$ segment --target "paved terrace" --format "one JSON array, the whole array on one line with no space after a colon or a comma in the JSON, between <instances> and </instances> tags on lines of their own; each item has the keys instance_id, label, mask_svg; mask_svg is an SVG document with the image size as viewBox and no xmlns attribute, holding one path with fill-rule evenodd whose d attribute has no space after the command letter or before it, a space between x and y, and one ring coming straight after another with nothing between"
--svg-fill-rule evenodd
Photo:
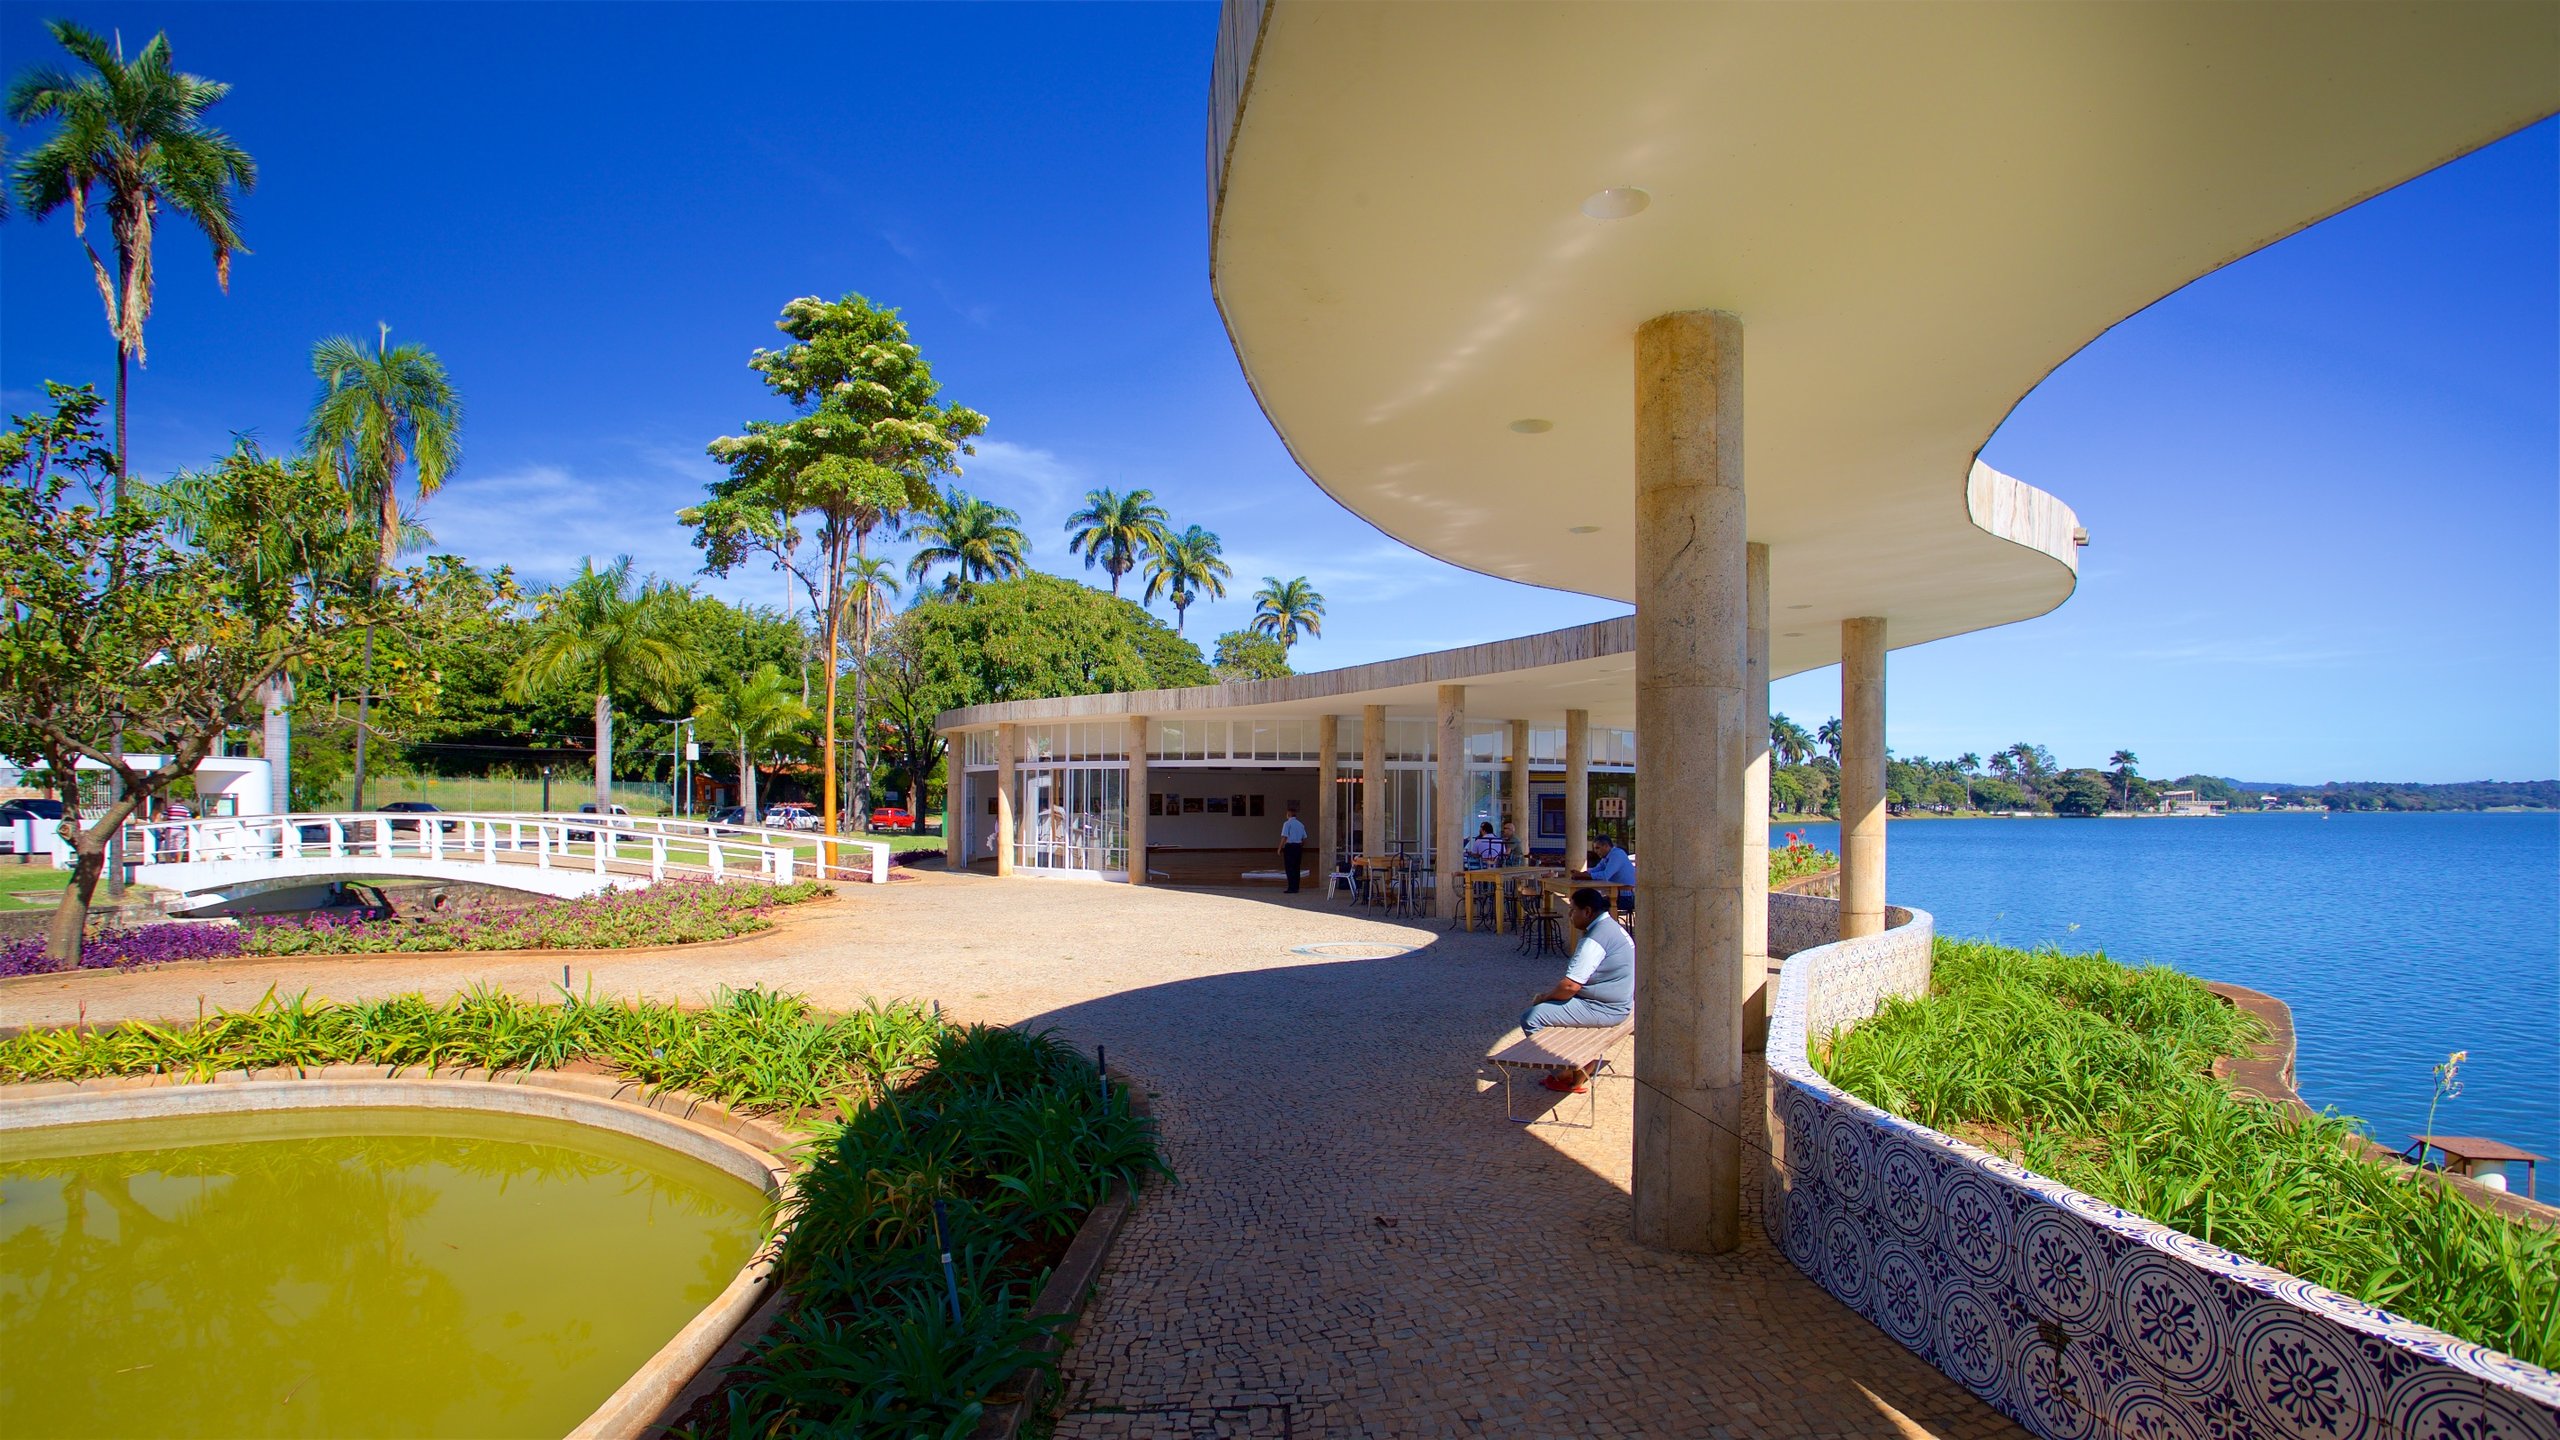
<instances>
[{"instance_id":1,"label":"paved terrace","mask_svg":"<svg viewBox=\"0 0 2560 1440\"><path fill-rule=\"evenodd\" d=\"M1597 1130L1520 1128L1504 1121L1500 1086L1478 1063L1558 965L1517 955L1510 940L1365 919L1339 904L1262 895L928 874L844 896L763 936L682 951L569 957L575 980L604 994L703 999L716 987L767 984L835 1007L873 996L932 997L967 1019L1052 1025L1146 1079L1180 1183L1151 1190L1124 1233L1068 1362L1064 1437L1525 1435L1846 1436L2018 1434L2008 1422L1801 1277L1749 1222L1745 1249L1713 1260L1665 1257L1627 1241L1630 1082L1603 1077ZM199 1004L247 1006L269 987L346 998L491 984L538 996L558 984L562 956L257 961L0 981L0 1024L192 1018ZM1383 959L1320 959L1292 947L1342 943Z\"/></svg>"}]
</instances>

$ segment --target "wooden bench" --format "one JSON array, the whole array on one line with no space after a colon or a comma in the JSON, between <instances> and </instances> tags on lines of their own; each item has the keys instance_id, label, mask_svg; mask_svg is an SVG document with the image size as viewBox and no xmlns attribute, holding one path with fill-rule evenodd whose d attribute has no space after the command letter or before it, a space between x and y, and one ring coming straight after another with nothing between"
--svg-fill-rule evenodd
<instances>
[{"instance_id":1,"label":"wooden bench","mask_svg":"<svg viewBox=\"0 0 2560 1440\"><path fill-rule=\"evenodd\" d=\"M1514 1070L1533 1070L1549 1074L1570 1069L1587 1069L1595 1079L1598 1071L1609 1066L1608 1052L1633 1033L1632 1017L1610 1026L1548 1026L1487 1057L1488 1061L1499 1069L1504 1079L1507 1117L1517 1123L1535 1123L1535 1117L1518 1117L1513 1089ZM1585 1128L1596 1128L1597 1089L1591 1091L1590 1116Z\"/></svg>"}]
</instances>

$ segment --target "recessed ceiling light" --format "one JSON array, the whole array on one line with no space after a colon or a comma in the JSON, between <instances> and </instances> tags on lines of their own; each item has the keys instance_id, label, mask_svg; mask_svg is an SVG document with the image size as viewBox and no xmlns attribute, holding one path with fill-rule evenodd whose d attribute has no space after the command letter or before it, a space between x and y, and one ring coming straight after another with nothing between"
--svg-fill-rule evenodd
<instances>
[{"instance_id":1,"label":"recessed ceiling light","mask_svg":"<svg viewBox=\"0 0 2560 1440\"><path fill-rule=\"evenodd\" d=\"M1569 527L1569 533L1580 535L1596 533L1600 530L1599 526L1586 524Z\"/></svg>"},{"instance_id":2,"label":"recessed ceiling light","mask_svg":"<svg viewBox=\"0 0 2560 1440\"><path fill-rule=\"evenodd\" d=\"M1617 186L1599 190L1585 199L1579 208L1589 217L1602 220L1621 220L1639 214L1649 206L1652 197L1645 189L1631 186Z\"/></svg>"},{"instance_id":3,"label":"recessed ceiling light","mask_svg":"<svg viewBox=\"0 0 2560 1440\"><path fill-rule=\"evenodd\" d=\"M1509 430L1521 434L1541 434L1552 430L1554 426L1551 420L1540 418L1522 418L1510 423Z\"/></svg>"},{"instance_id":4,"label":"recessed ceiling light","mask_svg":"<svg viewBox=\"0 0 2560 1440\"><path fill-rule=\"evenodd\" d=\"M1812 608L1809 603L1790 604L1786 608L1790 610L1804 610Z\"/></svg>"},{"instance_id":5,"label":"recessed ceiling light","mask_svg":"<svg viewBox=\"0 0 2560 1440\"><path fill-rule=\"evenodd\" d=\"M1801 638L1803 632L1783 632L1783 638Z\"/></svg>"}]
</instances>

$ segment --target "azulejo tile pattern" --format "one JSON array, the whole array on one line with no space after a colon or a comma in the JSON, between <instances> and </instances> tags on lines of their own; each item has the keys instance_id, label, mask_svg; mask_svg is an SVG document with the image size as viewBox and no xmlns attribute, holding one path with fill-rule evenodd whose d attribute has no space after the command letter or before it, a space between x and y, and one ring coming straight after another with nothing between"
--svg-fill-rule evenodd
<instances>
[{"instance_id":1,"label":"azulejo tile pattern","mask_svg":"<svg viewBox=\"0 0 2560 1440\"><path fill-rule=\"evenodd\" d=\"M2560 1440L2560 1375L2422 1326L2141 1218L1953 1138L1870 1106L1828 1084L1807 1061L1809 1041L1870 1016L1885 997L1925 991L1934 922L1925 912L1893 910L1884 934L1796 950L1785 963L1772 1008L1768 1051L1770 1134L1778 1144L1765 1177L1764 1221L1783 1254L1830 1293L2032 1432L2052 1440L2124 1436L2147 1440L2384 1440ZM1837 930L1814 911L1834 904L1814 897L1772 896L1772 948Z\"/></svg>"}]
</instances>

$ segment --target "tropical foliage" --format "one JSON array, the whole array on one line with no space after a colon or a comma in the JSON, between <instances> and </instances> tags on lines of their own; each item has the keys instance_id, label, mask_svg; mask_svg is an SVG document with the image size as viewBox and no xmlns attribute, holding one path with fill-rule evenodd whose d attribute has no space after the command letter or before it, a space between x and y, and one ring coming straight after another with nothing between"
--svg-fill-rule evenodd
<instances>
[{"instance_id":1,"label":"tropical foliage","mask_svg":"<svg viewBox=\"0 0 2560 1440\"><path fill-rule=\"evenodd\" d=\"M1111 576L1110 594L1117 598L1122 578L1148 557L1160 551L1169 539L1169 517L1144 487L1123 494L1107 488L1089 491L1084 508L1070 515L1066 522L1070 553L1083 555L1087 570L1099 566Z\"/></svg>"},{"instance_id":2,"label":"tropical foliage","mask_svg":"<svg viewBox=\"0 0 2560 1440\"><path fill-rule=\"evenodd\" d=\"M688 669L678 644L679 594L654 579L633 587L630 556L621 556L600 572L589 557L571 582L539 599L533 642L508 678L509 694L519 698L557 689L592 696L596 739L594 761L595 803L599 814L611 812L614 696L624 694L667 705Z\"/></svg>"},{"instance_id":3,"label":"tropical foliage","mask_svg":"<svg viewBox=\"0 0 2560 1440\"><path fill-rule=\"evenodd\" d=\"M909 536L922 543L907 565L908 578L921 586L937 568L946 569L941 586L948 592L980 581L1011 578L1027 569L1028 542L1019 526L1021 517L1015 512L952 487L945 490L933 507L910 527Z\"/></svg>"},{"instance_id":4,"label":"tropical foliage","mask_svg":"<svg viewBox=\"0 0 2560 1440\"><path fill-rule=\"evenodd\" d=\"M1176 634L1182 633L1189 606L1200 598L1221 599L1226 593L1226 581L1232 577L1232 569L1221 557L1222 545L1218 536L1195 524L1175 536L1170 536L1148 556L1145 565L1147 582L1142 601L1150 605L1161 596L1169 598L1177 611Z\"/></svg>"},{"instance_id":5,"label":"tropical foliage","mask_svg":"<svg viewBox=\"0 0 2560 1440\"><path fill-rule=\"evenodd\" d=\"M1290 651L1301 637L1320 637L1325 610L1323 598L1303 576L1286 581L1266 575L1264 586L1254 594L1255 610L1251 628L1273 638Z\"/></svg>"},{"instance_id":6,"label":"tropical foliage","mask_svg":"<svg viewBox=\"0 0 2560 1440\"><path fill-rule=\"evenodd\" d=\"M2372 1154L2351 1120L2237 1096L2211 1074L2216 1059L2240 1054L2263 1036L2257 1024L2191 978L2163 967L2121 968L2101 956L2025 951L1940 939L1927 998L1889 1001L1876 1016L1829 1040L1817 1060L1833 1083L1883 1108L1986 1145L2045 1175L2209 1242L2454 1334L2547 1367L2560 1362L2560 1234L2474 1207L2444 1185Z\"/></svg>"},{"instance_id":7,"label":"tropical foliage","mask_svg":"<svg viewBox=\"0 0 2560 1440\"><path fill-rule=\"evenodd\" d=\"M705 696L693 712L700 729L717 743L732 743L737 754L741 805L751 821L763 812L758 808L756 779L759 768L785 740L803 734L814 716L777 666L768 663L751 674Z\"/></svg>"},{"instance_id":8,"label":"tropical foliage","mask_svg":"<svg viewBox=\"0 0 2560 1440\"><path fill-rule=\"evenodd\" d=\"M234 208L235 196L255 188L256 164L228 135L206 123L206 113L228 95L231 86L176 70L166 32L154 36L129 63L118 45L70 21L47 21L52 38L87 72L40 69L20 74L7 92L10 120L22 125L56 121L50 134L18 159L14 174L19 208L38 221L65 208L88 260L117 349L114 468L118 504L127 468L127 395L130 364L146 362L145 327L153 305L155 225L163 212L184 216L211 244L217 283L226 293L231 256L245 251ZM115 258L113 273L86 236L92 199L101 204Z\"/></svg>"},{"instance_id":9,"label":"tropical foliage","mask_svg":"<svg viewBox=\"0 0 2560 1440\"><path fill-rule=\"evenodd\" d=\"M1288 650L1276 637L1250 630L1239 630L1222 633L1216 642L1214 660L1217 676L1222 681L1255 680L1279 678L1292 674Z\"/></svg>"}]
</instances>

